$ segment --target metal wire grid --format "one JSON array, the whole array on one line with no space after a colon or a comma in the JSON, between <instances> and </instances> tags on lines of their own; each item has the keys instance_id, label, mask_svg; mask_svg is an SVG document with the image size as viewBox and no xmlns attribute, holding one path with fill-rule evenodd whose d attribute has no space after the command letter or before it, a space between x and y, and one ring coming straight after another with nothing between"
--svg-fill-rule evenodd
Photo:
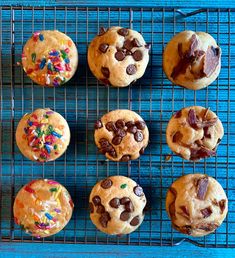
<instances>
[{"instance_id":1,"label":"metal wire grid","mask_svg":"<svg viewBox=\"0 0 235 258\"><path fill-rule=\"evenodd\" d=\"M74 6L69 7L0 7L0 41L1 49L0 62L1 66L0 73L0 122L0 176L1 180L0 191L0 241L26 242L79 243L145 245L175 245L188 241L200 246L217 247L235 247L235 177L233 171L235 167L234 139L235 119L234 105L235 97L235 9L220 9L180 10L169 8L83 8ZM214 177L222 184L229 198L229 212L225 221L216 233L202 238L186 238L172 229L165 211L165 195L170 184L181 175L196 172L206 173ZM115 25L132 28L142 33L147 42L152 44L150 62L144 77L133 86L123 89L107 88L97 82L88 69L86 59L87 46L101 26L109 27ZM162 70L162 52L166 44L174 34L186 29L206 31L213 35L223 50L222 69L218 80L206 89L195 92L172 85L166 78ZM129 176L141 184L145 191L149 205L149 209L140 228L130 235L121 237L107 236L96 230L89 219L88 206L88 195L95 182L107 176L117 174ZM25 234L13 221L12 207L16 193L27 182L38 177L53 178L65 185L71 194L76 206L72 219L66 228L57 235L44 239L35 239ZM20 59L23 45L33 32L41 29L58 29L68 34L76 43L79 53L79 67L75 76L65 87L50 89L39 87L29 80L17 63ZM170 152L165 140L165 131L167 123L173 112L183 107L196 104L209 107L218 114L224 125L225 135L218 150L218 156L198 163L187 162L174 155L168 163L165 158ZM21 155L16 145L14 136L17 124L23 114L39 107L50 107L63 115L69 123L72 134L71 143L65 155L56 161L41 165L30 162ZM116 108L127 108L137 111L145 120L150 130L150 143L145 154L139 160L126 163L107 162L97 151L93 141L93 122L105 113Z\"/></svg>"}]
</instances>

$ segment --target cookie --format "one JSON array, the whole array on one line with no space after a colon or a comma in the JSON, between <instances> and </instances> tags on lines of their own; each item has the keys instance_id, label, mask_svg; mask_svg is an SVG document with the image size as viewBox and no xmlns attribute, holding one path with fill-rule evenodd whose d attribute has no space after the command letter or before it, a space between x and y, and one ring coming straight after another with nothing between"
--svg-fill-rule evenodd
<instances>
[{"instance_id":1,"label":"cookie","mask_svg":"<svg viewBox=\"0 0 235 258\"><path fill-rule=\"evenodd\" d=\"M73 202L66 188L57 182L53 180L43 179L37 179L39 180L34 180L23 187L16 195L13 208L14 216L15 223L21 226L23 230L27 233L38 238L47 237L53 235L57 233L64 228L71 218L74 206Z\"/></svg>"},{"instance_id":2,"label":"cookie","mask_svg":"<svg viewBox=\"0 0 235 258\"><path fill-rule=\"evenodd\" d=\"M93 188L90 194L89 201L90 213L90 217L94 225L101 231L107 234L113 235L128 234L132 232L138 228L142 222L144 218L144 209L146 205L146 198L144 194L143 190L136 182L129 178L122 176L113 176L100 181L93 187Z\"/></svg>"},{"instance_id":3,"label":"cookie","mask_svg":"<svg viewBox=\"0 0 235 258\"><path fill-rule=\"evenodd\" d=\"M100 120L96 121L94 126L95 130L94 136L95 142L97 146L101 153L105 154L108 159L115 161L127 161L137 159L144 151L148 144L149 138L149 132L146 124L142 118L136 113L132 111L128 110L114 110L104 115Z\"/></svg>"},{"instance_id":4,"label":"cookie","mask_svg":"<svg viewBox=\"0 0 235 258\"><path fill-rule=\"evenodd\" d=\"M196 237L204 236L213 232L221 225L226 216L228 209L228 201L225 193L221 185L213 178L203 174L190 174L181 177L172 184L167 193L166 202L166 210L172 222L172 226L177 230L184 234L190 235Z\"/></svg>"},{"instance_id":5,"label":"cookie","mask_svg":"<svg viewBox=\"0 0 235 258\"><path fill-rule=\"evenodd\" d=\"M171 150L184 159L189 160L195 161L216 155L216 150L224 134L223 126L221 122L214 112L206 108L199 106L192 106L190 107L184 108L173 115L168 124L166 131L166 137L167 143Z\"/></svg>"},{"instance_id":6,"label":"cookie","mask_svg":"<svg viewBox=\"0 0 235 258\"><path fill-rule=\"evenodd\" d=\"M30 39L28 40L23 49L22 58L22 62L23 68L27 75L36 83L43 86L57 87L65 83L72 78L77 69L78 61L78 54L77 49L72 39L63 33L56 30L44 30L46 31L34 32Z\"/></svg>"},{"instance_id":7,"label":"cookie","mask_svg":"<svg viewBox=\"0 0 235 258\"><path fill-rule=\"evenodd\" d=\"M115 87L125 87L136 81L138 79L143 76L149 61L149 53L150 45L146 43L144 39L141 34L133 30L120 27L112 27L108 29L101 28L100 33L92 41L89 46L88 51L88 63L91 71L97 79L106 85L111 85Z\"/></svg>"},{"instance_id":8,"label":"cookie","mask_svg":"<svg viewBox=\"0 0 235 258\"><path fill-rule=\"evenodd\" d=\"M221 48L217 44L214 38L209 34L204 32L184 31L175 35L167 45L164 51L163 58L163 68L165 73L169 80L173 82L174 84L182 86L189 89L196 90L206 87L212 83L218 76L220 72L221 64Z\"/></svg>"},{"instance_id":9,"label":"cookie","mask_svg":"<svg viewBox=\"0 0 235 258\"><path fill-rule=\"evenodd\" d=\"M54 160L58 158L65 152L70 141L70 130L66 120L58 113L53 111L48 108L43 109L38 109L30 114L25 114L20 121L17 127L16 132L16 142L18 147L24 156L33 161L44 162L50 161Z\"/></svg>"}]
</instances>

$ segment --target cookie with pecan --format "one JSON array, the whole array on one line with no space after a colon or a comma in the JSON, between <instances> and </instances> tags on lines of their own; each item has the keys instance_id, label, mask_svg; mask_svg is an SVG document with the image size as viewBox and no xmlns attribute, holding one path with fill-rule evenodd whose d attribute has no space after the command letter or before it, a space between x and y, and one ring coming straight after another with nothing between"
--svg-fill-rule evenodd
<instances>
[{"instance_id":1,"label":"cookie with pecan","mask_svg":"<svg viewBox=\"0 0 235 258\"><path fill-rule=\"evenodd\" d=\"M100 181L93 187L89 199L90 217L95 226L101 231L107 234L116 235L124 234L128 234L132 232L138 228L141 224L144 218L144 209L146 205L146 198L142 188L136 182L129 178L122 176L113 176Z\"/></svg>"},{"instance_id":2,"label":"cookie with pecan","mask_svg":"<svg viewBox=\"0 0 235 258\"><path fill-rule=\"evenodd\" d=\"M112 27L108 29L101 28L100 33L94 38L90 44L88 51L88 63L91 70L95 77L106 85L111 85L115 87L125 87L136 81L138 79L143 76L149 61L149 55L150 45L146 43L144 39L141 34L136 31L130 29L119 27Z\"/></svg>"},{"instance_id":3,"label":"cookie with pecan","mask_svg":"<svg viewBox=\"0 0 235 258\"><path fill-rule=\"evenodd\" d=\"M216 150L224 134L223 126L221 122L214 112L212 112L209 108L205 108L200 106L193 106L191 107L184 108L173 115L168 124L166 131L166 135L167 143L171 150L184 159L194 161L209 157L216 155Z\"/></svg>"},{"instance_id":4,"label":"cookie with pecan","mask_svg":"<svg viewBox=\"0 0 235 258\"><path fill-rule=\"evenodd\" d=\"M163 68L165 73L169 80L176 84L190 89L197 90L206 87L212 83L218 76L220 72L221 64L221 48L217 44L214 38L209 34L204 32L184 31L175 35L167 45L164 51L163 58Z\"/></svg>"},{"instance_id":5,"label":"cookie with pecan","mask_svg":"<svg viewBox=\"0 0 235 258\"><path fill-rule=\"evenodd\" d=\"M94 136L95 142L97 146L101 153L105 154L108 159L115 161L127 161L137 159L144 151L148 144L149 138L149 132L146 124L142 118L138 114L133 111L129 110L114 110L104 115L100 120L96 121L94 126L95 130Z\"/></svg>"},{"instance_id":6,"label":"cookie with pecan","mask_svg":"<svg viewBox=\"0 0 235 258\"><path fill-rule=\"evenodd\" d=\"M168 215L172 222L172 226L177 230L184 234L196 237L204 236L213 232L221 225L227 214L228 208L228 201L225 193L221 185L213 178L203 174L190 174L181 177L172 184L167 193L166 202L166 208Z\"/></svg>"}]
</instances>

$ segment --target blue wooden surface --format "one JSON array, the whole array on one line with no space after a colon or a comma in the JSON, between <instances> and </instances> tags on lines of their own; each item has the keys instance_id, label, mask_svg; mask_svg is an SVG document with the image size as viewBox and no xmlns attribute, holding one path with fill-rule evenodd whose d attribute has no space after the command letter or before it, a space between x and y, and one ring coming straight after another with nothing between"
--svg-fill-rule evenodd
<instances>
[{"instance_id":1,"label":"blue wooden surface","mask_svg":"<svg viewBox=\"0 0 235 258\"><path fill-rule=\"evenodd\" d=\"M174 256L183 257L201 256L210 255L214 257L219 257L223 256L234 257L234 251L227 249L208 249L198 248L190 244L184 243L177 247L155 247L147 246L149 247L123 246L91 245L84 245L44 244L2 243L0 246L0 256L11 255L21 257L30 255L32 257L37 256L66 257L77 257L77 253L82 257L91 257L95 256L102 257L109 257L112 255L117 257L120 255L130 257L138 255L142 257L170 257ZM187 1L187 7L195 7L193 6L201 7L231 7L235 6L234 1L212 1L205 3L205 1ZM164 1L156 3L157 2L152 3L149 1L130 1L126 4L123 0L123 5L146 5L163 6L161 5L170 6L185 6L185 2L181 1ZM43 1L32 1L31 4L36 5L44 5L63 4L65 1L47 1L47 4ZM84 1L79 4L86 5L95 5L96 3L100 5L107 5L108 1ZM11 1L12 4L24 4L28 5L28 1L21 2L17 1ZM220 84L225 86L223 80L226 80L226 75L222 75ZM19 178L19 181L15 181L17 187L19 188L23 181ZM47 176L47 171L42 171L38 172L34 170L35 175L40 175L44 172ZM19 113L16 113L16 118L17 122L21 114L22 110L19 110ZM29 169L31 165L25 160L26 169ZM24 180L30 179L31 175L26 174ZM9 1L1 1L1 4L9 4ZM205 99L205 94L208 94L206 90L201 96ZM234 219L234 212L231 216L230 220ZM223 113L223 108L219 107L220 112ZM26 32L23 41L28 37ZM204 164L201 164L200 169L204 170L203 168ZM226 181L221 183L226 187ZM9 172L10 174L11 165L9 163ZM20 53L20 49L16 49L17 53ZM9 107L11 110L11 106L6 106L6 111ZM90 182L90 188L94 182ZM72 183L67 181L69 186ZM222 36L221 43L224 40ZM62 177L60 181L64 182ZM74 188L69 190L74 191ZM27 109L25 106L23 110ZM233 228L232 230L233 234L234 234ZM71 119L70 118L72 124L72 117ZM226 227L227 224L223 225Z\"/></svg>"},{"instance_id":2,"label":"blue wooden surface","mask_svg":"<svg viewBox=\"0 0 235 258\"><path fill-rule=\"evenodd\" d=\"M67 6L76 4L82 6L126 6L130 7L135 6L147 6L154 7L158 6L165 7L178 7L176 6L183 7L215 7L222 8L231 7L235 6L234 0L228 0L224 1L218 0L211 1L197 0L198 1L190 0L186 0L188 1L182 0L177 1L175 0L160 0L162 1L142 0L137 1L135 0L130 0L128 1L122 0L116 3L112 1L108 0L90 0L84 1L78 0L69 0L71 1L63 0L47 0L49 1L41 0L20 0L22 1L16 0L10 0L12 1L4 0L0 0L0 4L5 5L14 5L37 6L44 6L63 5Z\"/></svg>"}]
</instances>

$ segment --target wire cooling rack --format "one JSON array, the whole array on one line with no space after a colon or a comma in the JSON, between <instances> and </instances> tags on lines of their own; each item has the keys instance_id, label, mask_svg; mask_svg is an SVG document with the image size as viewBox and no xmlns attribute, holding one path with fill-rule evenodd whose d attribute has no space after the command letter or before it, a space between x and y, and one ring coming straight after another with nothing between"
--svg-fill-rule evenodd
<instances>
[{"instance_id":1,"label":"wire cooling rack","mask_svg":"<svg viewBox=\"0 0 235 258\"><path fill-rule=\"evenodd\" d=\"M0 144L0 241L24 242L79 243L141 245L177 245L186 240L200 246L217 247L235 247L235 126L235 9L203 9L197 10L166 8L101 8L61 7L0 7L0 43L1 47L0 60ZM196 172L205 173L216 178L223 185L229 200L229 210L227 218L215 234L199 238L186 237L172 229L165 210L165 201L166 191L173 181L183 174ZM101 26L108 27L115 25L132 28L142 33L146 41L152 44L150 62L144 76L131 87L120 89L103 87L94 77L87 66L86 55L88 45ZM118 174L129 176L141 184L146 194L149 206L143 223L139 229L130 235L120 237L108 236L96 230L89 218L88 205L88 197L92 187L97 181L107 176ZM222 49L222 68L219 78L208 88L198 91L192 91L173 85L165 76L162 70L162 53L165 46L174 34L186 29L209 32L217 41ZM66 186L76 204L73 216L67 227L55 236L43 239L35 239L26 234L14 223L12 209L15 195L24 184L33 179L42 177L55 179ZM80 57L78 71L72 80L63 87L54 89L41 87L30 81L17 63L20 59L23 46L34 30L57 29L68 34L76 43ZM166 157L170 152L165 139L165 131L167 123L172 114L183 107L196 104L209 107L218 114L224 125L225 134L219 147L217 156L197 163L187 162L176 156L167 161ZM138 160L127 163L116 163L105 160L104 156L98 153L93 140L93 125L95 120L107 112L119 108L129 108L139 113L145 120L150 130L150 143L144 155ZM50 107L63 115L69 123L72 134L71 142L66 154L54 162L43 164L33 163L22 156L15 143L15 129L22 115L41 107Z\"/></svg>"}]
</instances>

